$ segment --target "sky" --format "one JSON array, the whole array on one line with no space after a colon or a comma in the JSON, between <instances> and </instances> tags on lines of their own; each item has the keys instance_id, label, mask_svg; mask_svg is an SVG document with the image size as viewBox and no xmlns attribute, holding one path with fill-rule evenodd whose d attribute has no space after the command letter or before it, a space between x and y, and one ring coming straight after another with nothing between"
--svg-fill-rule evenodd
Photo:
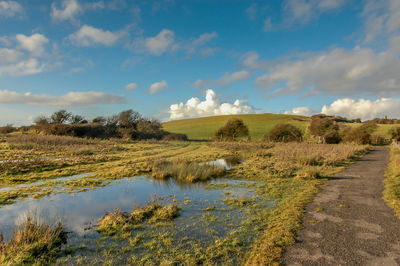
<instances>
[{"instance_id":1,"label":"sky","mask_svg":"<svg viewBox=\"0 0 400 266\"><path fill-rule=\"evenodd\" d=\"M89 119L102 115L107 116L129 109L140 112L143 116L164 121L214 115L258 113L279 113L305 115L322 113L366 120L385 115L392 118L400 116L400 0L271 0L267 1L225 0L150 0L144 1L108 0L22 0L18 1L0 1L0 124L29 125L40 115L48 115L60 109L83 115Z\"/></svg>"}]
</instances>

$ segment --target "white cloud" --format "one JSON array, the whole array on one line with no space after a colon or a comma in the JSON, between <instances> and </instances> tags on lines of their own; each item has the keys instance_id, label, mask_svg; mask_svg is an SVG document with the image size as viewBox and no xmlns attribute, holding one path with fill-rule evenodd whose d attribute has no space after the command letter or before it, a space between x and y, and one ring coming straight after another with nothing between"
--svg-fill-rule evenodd
<instances>
[{"instance_id":1,"label":"white cloud","mask_svg":"<svg viewBox=\"0 0 400 266\"><path fill-rule=\"evenodd\" d=\"M88 47L88 46L99 45L111 46L117 42L121 35L120 33L116 33L92 27L93 26L84 25L76 32L68 36L68 38L74 45Z\"/></svg>"},{"instance_id":2,"label":"white cloud","mask_svg":"<svg viewBox=\"0 0 400 266\"><path fill-rule=\"evenodd\" d=\"M219 115L240 114L261 113L261 111L256 109L249 105L248 105L246 101L240 100L235 100L233 104L231 103L221 103L220 99L213 90L206 90L206 97L204 101L202 101L198 98L194 97L190 99L185 103L172 104L169 109L170 119L171 120L200 117L209 116Z\"/></svg>"},{"instance_id":3,"label":"white cloud","mask_svg":"<svg viewBox=\"0 0 400 266\"><path fill-rule=\"evenodd\" d=\"M130 91L132 91L138 88L138 85L135 83L130 83L125 86L125 90Z\"/></svg>"},{"instance_id":4,"label":"white cloud","mask_svg":"<svg viewBox=\"0 0 400 266\"><path fill-rule=\"evenodd\" d=\"M193 46L199 46L203 45L207 43L218 36L218 34L214 31L215 32L208 33L204 33L202 34L196 39L192 42Z\"/></svg>"},{"instance_id":5,"label":"white cloud","mask_svg":"<svg viewBox=\"0 0 400 266\"><path fill-rule=\"evenodd\" d=\"M38 56L42 55L44 51L44 45L48 43L49 43L49 41L44 35L36 33L30 36L27 36L22 34L18 34L16 35L16 39L19 44L19 48L29 51L33 55Z\"/></svg>"},{"instance_id":6,"label":"white cloud","mask_svg":"<svg viewBox=\"0 0 400 266\"><path fill-rule=\"evenodd\" d=\"M352 50L346 50L338 48L328 52L312 53L305 55L299 59L286 62L281 62L270 68L269 72L257 78L256 85L263 89L269 90L281 86L272 94L293 94L310 90L309 94L318 93L324 93L334 95L364 95L378 97L386 97L400 94L400 60L398 56L400 40L393 39L390 46L387 51L377 53L368 48L361 48L357 47ZM258 61L254 60L248 62L253 63Z\"/></svg>"},{"instance_id":7,"label":"white cloud","mask_svg":"<svg viewBox=\"0 0 400 266\"><path fill-rule=\"evenodd\" d=\"M245 11L245 14L252 20L254 20L256 17L258 10L258 5L255 3L251 4Z\"/></svg>"},{"instance_id":8,"label":"white cloud","mask_svg":"<svg viewBox=\"0 0 400 266\"><path fill-rule=\"evenodd\" d=\"M218 49L211 47L206 47L204 46L219 35L215 32L208 32L201 34L196 38L192 38L187 40L175 40L175 34L172 30L166 29L162 29L156 36L144 38L145 37L138 37L133 41L132 46L134 48L139 52L147 52L151 54L160 56L161 55L168 52L175 52L182 51L188 56L192 55L198 52L201 56L208 56L214 53Z\"/></svg>"},{"instance_id":9,"label":"white cloud","mask_svg":"<svg viewBox=\"0 0 400 266\"><path fill-rule=\"evenodd\" d=\"M398 33L400 29L400 1L396 0L388 0L384 1L374 0L367 0L362 14L365 20L365 42L371 42L379 36L384 36Z\"/></svg>"},{"instance_id":10,"label":"white cloud","mask_svg":"<svg viewBox=\"0 0 400 266\"><path fill-rule=\"evenodd\" d=\"M23 9L21 5L18 2L14 1L0 1L0 17L4 17L8 18L17 16L18 15L23 13Z\"/></svg>"},{"instance_id":11,"label":"white cloud","mask_svg":"<svg viewBox=\"0 0 400 266\"><path fill-rule=\"evenodd\" d=\"M160 55L164 53L169 50L174 41L175 36L173 31L166 29L164 29L158 33L155 37L150 37L145 39L144 42L145 47L148 51L149 52L156 55Z\"/></svg>"},{"instance_id":12,"label":"white cloud","mask_svg":"<svg viewBox=\"0 0 400 266\"><path fill-rule=\"evenodd\" d=\"M168 85L166 81L164 79L163 81L152 83L148 90L148 91L150 94L154 94L159 92L164 89L168 87Z\"/></svg>"},{"instance_id":13,"label":"white cloud","mask_svg":"<svg viewBox=\"0 0 400 266\"><path fill-rule=\"evenodd\" d=\"M392 98L382 98L374 101L370 100L360 99L356 100L348 98L343 98L335 101L330 105L324 105L321 112L328 115L339 115L350 119L361 118L362 120L366 120L383 117L385 114L389 117L396 118L400 117L400 99Z\"/></svg>"},{"instance_id":14,"label":"white cloud","mask_svg":"<svg viewBox=\"0 0 400 266\"><path fill-rule=\"evenodd\" d=\"M13 63L19 60L19 59L23 54L17 50L5 48L0 48L0 64L3 63Z\"/></svg>"},{"instance_id":15,"label":"white cloud","mask_svg":"<svg viewBox=\"0 0 400 266\"><path fill-rule=\"evenodd\" d=\"M90 105L107 104L117 104L126 103L126 98L122 95L108 94L101 92L90 91L86 92L68 92L68 93L58 97L45 94L40 95L36 94L31 94L30 92L24 93L20 93L13 91L4 90L0 90L0 104L24 104L41 106L56 107L84 106Z\"/></svg>"},{"instance_id":16,"label":"white cloud","mask_svg":"<svg viewBox=\"0 0 400 266\"><path fill-rule=\"evenodd\" d=\"M317 113L318 112L314 110L309 108L310 107L296 107L291 110L287 111L284 112L284 114L296 115L305 116L311 116Z\"/></svg>"},{"instance_id":17,"label":"white cloud","mask_svg":"<svg viewBox=\"0 0 400 266\"><path fill-rule=\"evenodd\" d=\"M272 26L270 17L264 21L264 31L278 30L292 27L294 25L303 25L308 23L312 20L319 17L321 14L337 10L344 6L349 0L286 0L282 6L283 10L282 21L273 27Z\"/></svg>"},{"instance_id":18,"label":"white cloud","mask_svg":"<svg viewBox=\"0 0 400 266\"><path fill-rule=\"evenodd\" d=\"M0 65L0 77L3 76L20 76L36 74L43 72L46 68L46 64L41 64L37 59L33 58L28 58L30 59L23 60L11 65Z\"/></svg>"},{"instance_id":19,"label":"white cloud","mask_svg":"<svg viewBox=\"0 0 400 266\"><path fill-rule=\"evenodd\" d=\"M52 9L51 16L53 20L60 21L68 20L72 21L76 21L76 16L82 13L83 11L82 7L81 6L78 2L77 0L63 0L61 4L61 8L59 9L54 2L52 5Z\"/></svg>"},{"instance_id":20,"label":"white cloud","mask_svg":"<svg viewBox=\"0 0 400 266\"><path fill-rule=\"evenodd\" d=\"M192 84L193 87L200 88L217 85L221 87L225 87L235 82L248 79L250 77L250 73L245 70L241 70L243 71L238 71L231 74L230 74L226 72L223 77L220 78L216 80L198 80Z\"/></svg>"}]
</instances>

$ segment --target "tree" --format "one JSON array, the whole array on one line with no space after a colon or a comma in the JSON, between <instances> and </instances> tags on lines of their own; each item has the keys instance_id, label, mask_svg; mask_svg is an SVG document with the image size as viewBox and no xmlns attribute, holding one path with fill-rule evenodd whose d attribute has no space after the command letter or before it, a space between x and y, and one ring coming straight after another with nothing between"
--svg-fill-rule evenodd
<instances>
[{"instance_id":1,"label":"tree","mask_svg":"<svg viewBox=\"0 0 400 266\"><path fill-rule=\"evenodd\" d=\"M137 112L132 110L132 109L128 109L130 110L123 111L118 114L118 126L122 128L131 128L136 129L137 124L140 119L142 119L142 116Z\"/></svg>"},{"instance_id":2,"label":"tree","mask_svg":"<svg viewBox=\"0 0 400 266\"><path fill-rule=\"evenodd\" d=\"M85 118L83 116L77 115L72 115L70 119L71 123L74 124L82 124L87 123L87 119L86 121Z\"/></svg>"},{"instance_id":3,"label":"tree","mask_svg":"<svg viewBox=\"0 0 400 266\"><path fill-rule=\"evenodd\" d=\"M106 123L106 118L105 118L102 116L97 116L99 117L95 117L92 121L92 123L97 123L103 125Z\"/></svg>"},{"instance_id":4,"label":"tree","mask_svg":"<svg viewBox=\"0 0 400 266\"><path fill-rule=\"evenodd\" d=\"M278 124L270 131L269 136L268 136L271 141L278 142L290 142L295 141L300 142L302 139L302 132L296 127L290 124Z\"/></svg>"},{"instance_id":5,"label":"tree","mask_svg":"<svg viewBox=\"0 0 400 266\"><path fill-rule=\"evenodd\" d=\"M49 118L45 116L40 116L34 119L34 121L35 125L38 126L48 125L49 123Z\"/></svg>"},{"instance_id":6,"label":"tree","mask_svg":"<svg viewBox=\"0 0 400 266\"><path fill-rule=\"evenodd\" d=\"M221 140L234 140L238 138L244 137L248 137L249 136L249 132L248 127L244 124L242 120L234 118L234 119L229 120L225 125L226 126L221 127L215 134L216 137Z\"/></svg>"},{"instance_id":7,"label":"tree","mask_svg":"<svg viewBox=\"0 0 400 266\"><path fill-rule=\"evenodd\" d=\"M67 122L68 122L72 115L71 113L66 111L67 110L60 110L52 114L50 118L52 123L59 124L63 124Z\"/></svg>"}]
</instances>

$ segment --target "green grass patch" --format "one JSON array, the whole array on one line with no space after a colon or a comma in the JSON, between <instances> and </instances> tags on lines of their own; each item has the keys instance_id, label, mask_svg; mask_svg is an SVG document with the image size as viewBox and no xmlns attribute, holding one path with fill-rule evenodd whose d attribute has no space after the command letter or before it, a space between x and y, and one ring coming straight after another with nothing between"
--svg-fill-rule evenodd
<instances>
[{"instance_id":1,"label":"green grass patch","mask_svg":"<svg viewBox=\"0 0 400 266\"><path fill-rule=\"evenodd\" d=\"M390 152L391 156L391 160L385 173L386 178L384 182L385 184L385 189L383 193L383 198L390 207L393 208L397 216L400 218L400 149L399 149L391 145Z\"/></svg>"},{"instance_id":2,"label":"green grass patch","mask_svg":"<svg viewBox=\"0 0 400 266\"><path fill-rule=\"evenodd\" d=\"M233 118L237 118L243 120L244 124L248 126L251 138L256 139L263 139L266 134L269 134L270 130L278 124L284 123L288 123L299 128L302 132L304 134L309 121L309 117L277 114L251 114L247 115L229 115L208 117L200 118L179 120L163 123L163 129L170 132L186 134L190 139L213 139L216 131L227 123L227 121Z\"/></svg>"}]
</instances>

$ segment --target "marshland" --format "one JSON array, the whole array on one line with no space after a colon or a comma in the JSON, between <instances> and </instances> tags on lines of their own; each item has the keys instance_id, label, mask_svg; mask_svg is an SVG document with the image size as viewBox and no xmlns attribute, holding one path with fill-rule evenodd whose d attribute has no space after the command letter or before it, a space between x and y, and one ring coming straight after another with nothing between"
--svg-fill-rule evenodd
<instances>
[{"instance_id":1,"label":"marshland","mask_svg":"<svg viewBox=\"0 0 400 266\"><path fill-rule=\"evenodd\" d=\"M0 145L0 210L1 240L0 259L2 264L9 265L23 263L64 264L185 264L276 264L285 247L293 243L296 231L300 229L304 206L311 200L325 181L369 151L372 147L368 142L360 144L345 142L334 144L317 143L310 135L312 125L306 127L306 135L294 126L277 126L263 139L249 139L247 126L241 121L229 122L238 129L238 136L230 136L228 123L216 133L216 140L200 141L173 141L166 139L139 140L123 138L81 138L70 136L59 136L30 132L2 134ZM221 140L221 131L228 137ZM341 135L343 129L336 128Z\"/></svg>"}]
</instances>

